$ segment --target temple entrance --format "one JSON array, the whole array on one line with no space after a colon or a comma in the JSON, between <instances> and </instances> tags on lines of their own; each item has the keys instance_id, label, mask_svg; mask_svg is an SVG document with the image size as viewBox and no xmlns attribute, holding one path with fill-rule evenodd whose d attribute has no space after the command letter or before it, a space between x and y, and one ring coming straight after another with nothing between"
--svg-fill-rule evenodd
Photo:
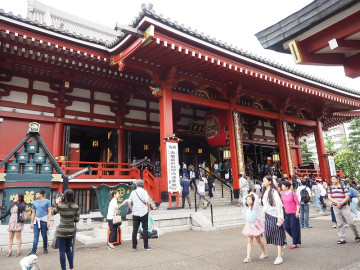
<instances>
[{"instance_id":1,"label":"temple entrance","mask_svg":"<svg viewBox=\"0 0 360 270\"><path fill-rule=\"evenodd\" d=\"M151 162L160 161L160 137L159 133L150 133L131 131L126 131L126 152L127 162L132 163L135 159L137 160L144 159L146 156Z\"/></svg>"},{"instance_id":2,"label":"temple entrance","mask_svg":"<svg viewBox=\"0 0 360 270\"><path fill-rule=\"evenodd\" d=\"M97 128L84 126L68 125L65 129L65 142L64 151L66 160L71 161L101 162L117 162L117 152L116 154L117 137L116 130L103 128Z\"/></svg>"}]
</instances>

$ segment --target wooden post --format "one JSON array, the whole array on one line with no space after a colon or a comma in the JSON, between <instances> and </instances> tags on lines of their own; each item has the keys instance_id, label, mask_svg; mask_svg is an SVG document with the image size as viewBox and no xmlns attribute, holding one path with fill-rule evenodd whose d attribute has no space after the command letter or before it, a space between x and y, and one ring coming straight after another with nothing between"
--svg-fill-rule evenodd
<instances>
[{"instance_id":1,"label":"wooden post","mask_svg":"<svg viewBox=\"0 0 360 270\"><path fill-rule=\"evenodd\" d=\"M284 136L284 132L282 124L282 120L280 118L275 120L276 124L277 140L279 148L281 165L283 174L286 174L288 177L289 175L289 170L287 157L286 150L286 144Z\"/></svg>"},{"instance_id":2,"label":"wooden post","mask_svg":"<svg viewBox=\"0 0 360 270\"><path fill-rule=\"evenodd\" d=\"M321 178L325 178L328 183L330 180L326 157L326 152L322 128L322 124L319 118L318 117L316 121L316 125L314 128L314 132L318 157L319 163L320 168Z\"/></svg>"},{"instance_id":3,"label":"wooden post","mask_svg":"<svg viewBox=\"0 0 360 270\"><path fill-rule=\"evenodd\" d=\"M117 131L117 163L124 163L125 156L124 151L124 131L122 128L118 128ZM115 174L120 175L124 173L120 171L119 171ZM122 168L122 165L118 165L118 168Z\"/></svg>"},{"instance_id":4,"label":"wooden post","mask_svg":"<svg viewBox=\"0 0 360 270\"><path fill-rule=\"evenodd\" d=\"M170 88L166 88L162 89L162 95L159 101L160 125L160 139L168 137L173 134L173 119L172 96L172 92ZM168 200L168 195L167 193L168 187L167 180L168 182L167 171L167 167L166 144L166 140L160 140L160 149L161 171L161 190L163 201Z\"/></svg>"},{"instance_id":5,"label":"wooden post","mask_svg":"<svg viewBox=\"0 0 360 270\"><path fill-rule=\"evenodd\" d=\"M53 133L53 138L52 153L54 157L57 157L62 155L63 151L63 139L64 127L63 123L59 122L58 122L54 124Z\"/></svg>"},{"instance_id":6,"label":"wooden post","mask_svg":"<svg viewBox=\"0 0 360 270\"><path fill-rule=\"evenodd\" d=\"M295 165L298 165L303 163L301 153L301 148L297 148L296 151L297 158L298 162L299 163ZM297 137L296 135L295 140L296 145L299 145L300 147L300 139L298 135Z\"/></svg>"}]
</instances>

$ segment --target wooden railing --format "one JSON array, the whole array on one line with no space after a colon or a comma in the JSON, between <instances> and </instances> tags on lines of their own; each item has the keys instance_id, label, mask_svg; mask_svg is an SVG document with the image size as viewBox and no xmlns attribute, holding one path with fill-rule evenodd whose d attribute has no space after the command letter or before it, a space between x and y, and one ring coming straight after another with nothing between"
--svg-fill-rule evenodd
<instances>
[{"instance_id":1,"label":"wooden railing","mask_svg":"<svg viewBox=\"0 0 360 270\"><path fill-rule=\"evenodd\" d=\"M295 169L295 173L297 177L301 178L310 177L312 175L314 175L316 179L321 179L321 175L320 170L308 169ZM342 178L343 176L342 170L337 170L337 175Z\"/></svg>"},{"instance_id":2,"label":"wooden railing","mask_svg":"<svg viewBox=\"0 0 360 270\"><path fill-rule=\"evenodd\" d=\"M155 202L157 203L161 202L161 179L154 176L148 169L144 169L141 178L141 173L139 169L135 167L130 167L131 163L119 163L97 162L69 161L59 161L58 163L62 170L67 176L85 168L85 167L90 166L90 170L88 173L77 176L76 179L140 179L142 178L144 182L144 187ZM5 165L0 169L0 173L5 173ZM152 171L155 171L155 167L151 164L147 165L152 167ZM54 168L52 173L56 173Z\"/></svg>"}]
</instances>

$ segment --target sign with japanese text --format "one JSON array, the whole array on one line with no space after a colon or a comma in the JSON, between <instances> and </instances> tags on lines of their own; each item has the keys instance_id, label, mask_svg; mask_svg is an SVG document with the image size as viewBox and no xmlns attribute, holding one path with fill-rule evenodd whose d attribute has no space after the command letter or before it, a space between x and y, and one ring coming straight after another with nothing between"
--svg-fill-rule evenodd
<instances>
[{"instance_id":1,"label":"sign with japanese text","mask_svg":"<svg viewBox=\"0 0 360 270\"><path fill-rule=\"evenodd\" d=\"M287 121L283 121L283 125L285 141L287 156L288 158L289 172L292 177L295 174L294 169L291 153L291 147L290 142L288 129L288 125Z\"/></svg>"},{"instance_id":2,"label":"sign with japanese text","mask_svg":"<svg viewBox=\"0 0 360 270\"><path fill-rule=\"evenodd\" d=\"M334 156L328 156L328 161L330 172L330 176L336 176L337 174L337 173L335 165Z\"/></svg>"},{"instance_id":3,"label":"sign with japanese text","mask_svg":"<svg viewBox=\"0 0 360 270\"><path fill-rule=\"evenodd\" d=\"M180 186L179 165L178 144L179 143L170 142L166 142L167 163L167 168L168 188L168 192L179 192L180 190Z\"/></svg>"}]
</instances>

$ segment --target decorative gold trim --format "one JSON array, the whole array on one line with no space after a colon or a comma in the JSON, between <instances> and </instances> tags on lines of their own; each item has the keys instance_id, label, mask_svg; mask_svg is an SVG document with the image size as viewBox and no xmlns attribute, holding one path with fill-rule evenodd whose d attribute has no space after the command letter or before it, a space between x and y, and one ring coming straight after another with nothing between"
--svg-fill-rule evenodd
<instances>
[{"instance_id":1,"label":"decorative gold trim","mask_svg":"<svg viewBox=\"0 0 360 270\"><path fill-rule=\"evenodd\" d=\"M67 88L71 87L70 86L70 83L67 81L64 82L64 87Z\"/></svg>"},{"instance_id":2,"label":"decorative gold trim","mask_svg":"<svg viewBox=\"0 0 360 270\"><path fill-rule=\"evenodd\" d=\"M288 45L290 49L292 55L295 63L297 64L301 64L303 61L303 59L301 53L300 48L299 48L296 40L292 40L292 41L288 43Z\"/></svg>"},{"instance_id":3,"label":"decorative gold trim","mask_svg":"<svg viewBox=\"0 0 360 270\"><path fill-rule=\"evenodd\" d=\"M52 178L53 176L52 181L53 182L61 182L62 179L61 174L52 174Z\"/></svg>"},{"instance_id":4,"label":"decorative gold trim","mask_svg":"<svg viewBox=\"0 0 360 270\"><path fill-rule=\"evenodd\" d=\"M154 25L151 25L145 30L144 34L143 43L146 43L151 40L154 36Z\"/></svg>"},{"instance_id":5,"label":"decorative gold trim","mask_svg":"<svg viewBox=\"0 0 360 270\"><path fill-rule=\"evenodd\" d=\"M109 59L109 65L112 66L116 64L114 61L114 55L111 55Z\"/></svg>"}]
</instances>

